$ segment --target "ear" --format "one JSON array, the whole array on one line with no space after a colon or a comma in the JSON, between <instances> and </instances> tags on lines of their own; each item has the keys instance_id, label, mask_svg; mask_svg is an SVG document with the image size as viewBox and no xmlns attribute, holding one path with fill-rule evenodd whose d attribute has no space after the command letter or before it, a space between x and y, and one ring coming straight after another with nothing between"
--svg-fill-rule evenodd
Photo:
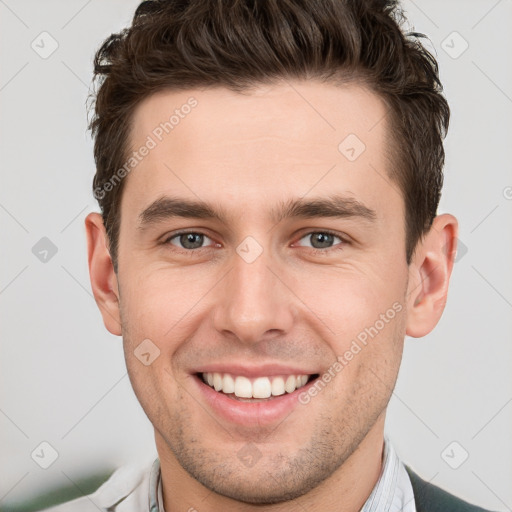
<instances>
[{"instance_id":1,"label":"ear","mask_svg":"<svg viewBox=\"0 0 512 512\"><path fill-rule=\"evenodd\" d=\"M438 322L444 310L447 298L449 283L457 248L458 223L455 217L449 214L443 214L435 218L429 231L418 243L409 268L409 281L407 293L407 315L406 334L412 337L421 337L431 332Z\"/></svg>"},{"instance_id":2,"label":"ear","mask_svg":"<svg viewBox=\"0 0 512 512\"><path fill-rule=\"evenodd\" d=\"M90 213L85 220L88 249L88 262L91 285L94 296L103 318L104 324L108 331L115 335L122 335L121 327L119 303L119 292L117 279L108 247L108 239L101 215L98 213Z\"/></svg>"}]
</instances>

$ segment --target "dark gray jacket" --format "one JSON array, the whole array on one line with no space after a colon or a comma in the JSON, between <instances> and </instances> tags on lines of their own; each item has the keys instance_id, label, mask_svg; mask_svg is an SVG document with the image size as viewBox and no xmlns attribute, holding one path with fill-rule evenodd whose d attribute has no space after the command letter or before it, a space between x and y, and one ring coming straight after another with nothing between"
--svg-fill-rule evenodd
<instances>
[{"instance_id":1,"label":"dark gray jacket","mask_svg":"<svg viewBox=\"0 0 512 512\"><path fill-rule=\"evenodd\" d=\"M417 512L492 512L488 510L478 507L460 499L436 486L424 480L415 473L406 464L405 467L410 477L414 494Z\"/></svg>"}]
</instances>

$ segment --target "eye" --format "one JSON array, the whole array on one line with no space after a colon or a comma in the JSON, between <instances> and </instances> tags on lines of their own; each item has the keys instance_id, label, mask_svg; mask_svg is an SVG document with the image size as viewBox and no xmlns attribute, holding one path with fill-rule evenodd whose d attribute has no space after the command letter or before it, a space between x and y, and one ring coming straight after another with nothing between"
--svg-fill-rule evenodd
<instances>
[{"instance_id":1,"label":"eye","mask_svg":"<svg viewBox=\"0 0 512 512\"><path fill-rule=\"evenodd\" d=\"M182 249L190 251L192 250L204 248L203 245L205 241L209 241L211 243L208 245L212 245L213 241L209 237L202 233L198 232L182 232L173 235L167 238L164 242L166 244L170 244Z\"/></svg>"},{"instance_id":2,"label":"eye","mask_svg":"<svg viewBox=\"0 0 512 512\"><path fill-rule=\"evenodd\" d=\"M299 245L302 246L310 247L314 249L331 249L336 239L341 243L334 245L344 245L345 240L338 235L329 231L317 231L308 233L299 240ZM309 241L309 245L301 243L300 242L304 240Z\"/></svg>"}]
</instances>

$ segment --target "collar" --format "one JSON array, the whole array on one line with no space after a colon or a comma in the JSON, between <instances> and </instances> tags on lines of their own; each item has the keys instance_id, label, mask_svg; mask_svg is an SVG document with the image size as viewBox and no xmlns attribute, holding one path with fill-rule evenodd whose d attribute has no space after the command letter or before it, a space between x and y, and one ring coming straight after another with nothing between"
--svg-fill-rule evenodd
<instances>
[{"instance_id":1,"label":"collar","mask_svg":"<svg viewBox=\"0 0 512 512\"><path fill-rule=\"evenodd\" d=\"M376 512L380 511L393 512L416 512L416 509L413 490L411 482L404 465L396 453L389 439L384 437L383 463L381 473L378 480L369 497L360 512Z\"/></svg>"},{"instance_id":2,"label":"collar","mask_svg":"<svg viewBox=\"0 0 512 512\"><path fill-rule=\"evenodd\" d=\"M389 439L384 437L383 464L379 478L371 493L360 512L416 512L413 490L411 482L404 465L396 453ZM156 459L151 469L149 485L149 512L164 512L163 503L160 464L159 459Z\"/></svg>"},{"instance_id":3,"label":"collar","mask_svg":"<svg viewBox=\"0 0 512 512\"><path fill-rule=\"evenodd\" d=\"M158 458L154 462L151 469L149 483L149 512L165 512L163 507L162 486L161 479L160 462Z\"/></svg>"}]
</instances>

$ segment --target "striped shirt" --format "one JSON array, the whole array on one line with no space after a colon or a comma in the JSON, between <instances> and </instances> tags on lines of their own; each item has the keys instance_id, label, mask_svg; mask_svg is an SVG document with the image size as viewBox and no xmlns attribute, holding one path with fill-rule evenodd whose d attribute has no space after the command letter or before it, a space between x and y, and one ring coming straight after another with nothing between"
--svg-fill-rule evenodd
<instances>
[{"instance_id":1,"label":"striped shirt","mask_svg":"<svg viewBox=\"0 0 512 512\"><path fill-rule=\"evenodd\" d=\"M389 440L385 437L384 444L383 465L379 479L360 512L416 512L416 509L412 485L404 465L399 458Z\"/></svg>"}]
</instances>

